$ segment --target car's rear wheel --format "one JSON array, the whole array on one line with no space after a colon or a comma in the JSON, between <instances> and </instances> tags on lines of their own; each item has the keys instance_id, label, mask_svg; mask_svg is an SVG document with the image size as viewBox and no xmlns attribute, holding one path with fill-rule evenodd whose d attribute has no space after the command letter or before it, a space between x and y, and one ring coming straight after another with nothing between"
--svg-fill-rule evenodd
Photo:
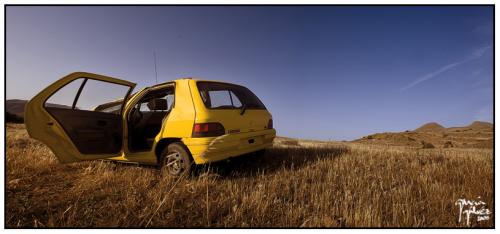
<instances>
[{"instance_id":1,"label":"car's rear wheel","mask_svg":"<svg viewBox=\"0 0 500 234\"><path fill-rule=\"evenodd\" d=\"M192 170L192 161L191 157L189 153L183 145L179 143L173 143L167 146L163 151L161 155L161 169L163 174L168 174L168 175L176 177L184 175L189 175Z\"/></svg>"}]
</instances>

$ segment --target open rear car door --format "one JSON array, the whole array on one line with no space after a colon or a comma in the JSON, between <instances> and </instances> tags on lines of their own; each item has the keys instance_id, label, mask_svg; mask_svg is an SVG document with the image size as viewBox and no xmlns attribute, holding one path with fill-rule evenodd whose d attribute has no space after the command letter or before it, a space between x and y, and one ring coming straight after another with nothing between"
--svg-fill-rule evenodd
<instances>
[{"instance_id":1,"label":"open rear car door","mask_svg":"<svg viewBox=\"0 0 500 234\"><path fill-rule=\"evenodd\" d=\"M30 100L25 108L25 125L30 136L46 144L54 153L61 163L65 163L121 156L123 141L123 111L128 97L136 84L127 81L95 74L82 72L77 72L68 75L50 85ZM94 108L102 104L110 101L123 103L119 105L115 105L111 108Z\"/></svg>"}]
</instances>

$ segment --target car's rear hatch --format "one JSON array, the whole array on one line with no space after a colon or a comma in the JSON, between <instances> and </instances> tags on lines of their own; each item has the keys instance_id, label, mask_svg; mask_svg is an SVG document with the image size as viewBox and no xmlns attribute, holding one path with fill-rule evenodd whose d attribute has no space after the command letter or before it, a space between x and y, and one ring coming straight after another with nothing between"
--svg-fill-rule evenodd
<instances>
[{"instance_id":1,"label":"car's rear hatch","mask_svg":"<svg viewBox=\"0 0 500 234\"><path fill-rule=\"evenodd\" d=\"M272 127L270 124L272 117L260 100L248 89L242 86L224 83L201 81L196 82L198 93L193 93L194 99L201 100L200 107L204 111L197 111L195 123L212 122L216 122L223 125L226 134L231 134L261 131Z\"/></svg>"}]
</instances>

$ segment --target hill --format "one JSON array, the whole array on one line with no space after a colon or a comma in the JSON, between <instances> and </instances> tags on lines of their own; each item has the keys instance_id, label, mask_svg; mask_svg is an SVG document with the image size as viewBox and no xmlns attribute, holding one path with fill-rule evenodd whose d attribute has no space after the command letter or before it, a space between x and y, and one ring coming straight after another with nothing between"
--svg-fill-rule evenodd
<instances>
[{"instance_id":1,"label":"hill","mask_svg":"<svg viewBox=\"0 0 500 234\"><path fill-rule=\"evenodd\" d=\"M5 109L6 107L6 112L8 112L15 115L20 117L24 117L24 109L27 102L27 100L12 99L10 100L6 100L6 104Z\"/></svg>"},{"instance_id":2,"label":"hill","mask_svg":"<svg viewBox=\"0 0 500 234\"><path fill-rule=\"evenodd\" d=\"M484 129L488 130L493 129L493 124L488 122L476 121L473 122L473 123L467 126L467 128L475 129L476 130L480 130Z\"/></svg>"},{"instance_id":3,"label":"hill","mask_svg":"<svg viewBox=\"0 0 500 234\"><path fill-rule=\"evenodd\" d=\"M24 118L24 113L25 107L28 101L27 100L13 99L9 99L11 100L6 100L6 102L5 111L11 114L15 115L19 117ZM49 103L47 103L48 106L53 107L66 108L70 108L69 106L57 104Z\"/></svg>"},{"instance_id":4,"label":"hill","mask_svg":"<svg viewBox=\"0 0 500 234\"><path fill-rule=\"evenodd\" d=\"M404 146L418 148L489 148L487 149L493 148L493 123L476 121L465 127L454 127L446 128L437 123L427 123L413 131L377 133L352 141L354 142L368 144L374 144L394 146Z\"/></svg>"},{"instance_id":5,"label":"hill","mask_svg":"<svg viewBox=\"0 0 500 234\"><path fill-rule=\"evenodd\" d=\"M437 123L433 122L431 122L423 125L415 130L417 132L437 132L445 130L445 128L441 125Z\"/></svg>"}]
</instances>

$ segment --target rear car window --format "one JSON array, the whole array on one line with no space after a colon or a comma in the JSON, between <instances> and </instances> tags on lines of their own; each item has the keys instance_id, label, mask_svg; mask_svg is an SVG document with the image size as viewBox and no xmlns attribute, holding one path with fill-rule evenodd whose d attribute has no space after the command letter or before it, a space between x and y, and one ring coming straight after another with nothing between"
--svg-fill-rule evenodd
<instances>
[{"instance_id":1,"label":"rear car window","mask_svg":"<svg viewBox=\"0 0 500 234\"><path fill-rule=\"evenodd\" d=\"M238 109L244 106L248 109L266 109L264 105L258 98L258 97L247 88L242 86L230 84L213 82L197 82L197 86L201 97L206 107L212 109Z\"/></svg>"}]
</instances>

